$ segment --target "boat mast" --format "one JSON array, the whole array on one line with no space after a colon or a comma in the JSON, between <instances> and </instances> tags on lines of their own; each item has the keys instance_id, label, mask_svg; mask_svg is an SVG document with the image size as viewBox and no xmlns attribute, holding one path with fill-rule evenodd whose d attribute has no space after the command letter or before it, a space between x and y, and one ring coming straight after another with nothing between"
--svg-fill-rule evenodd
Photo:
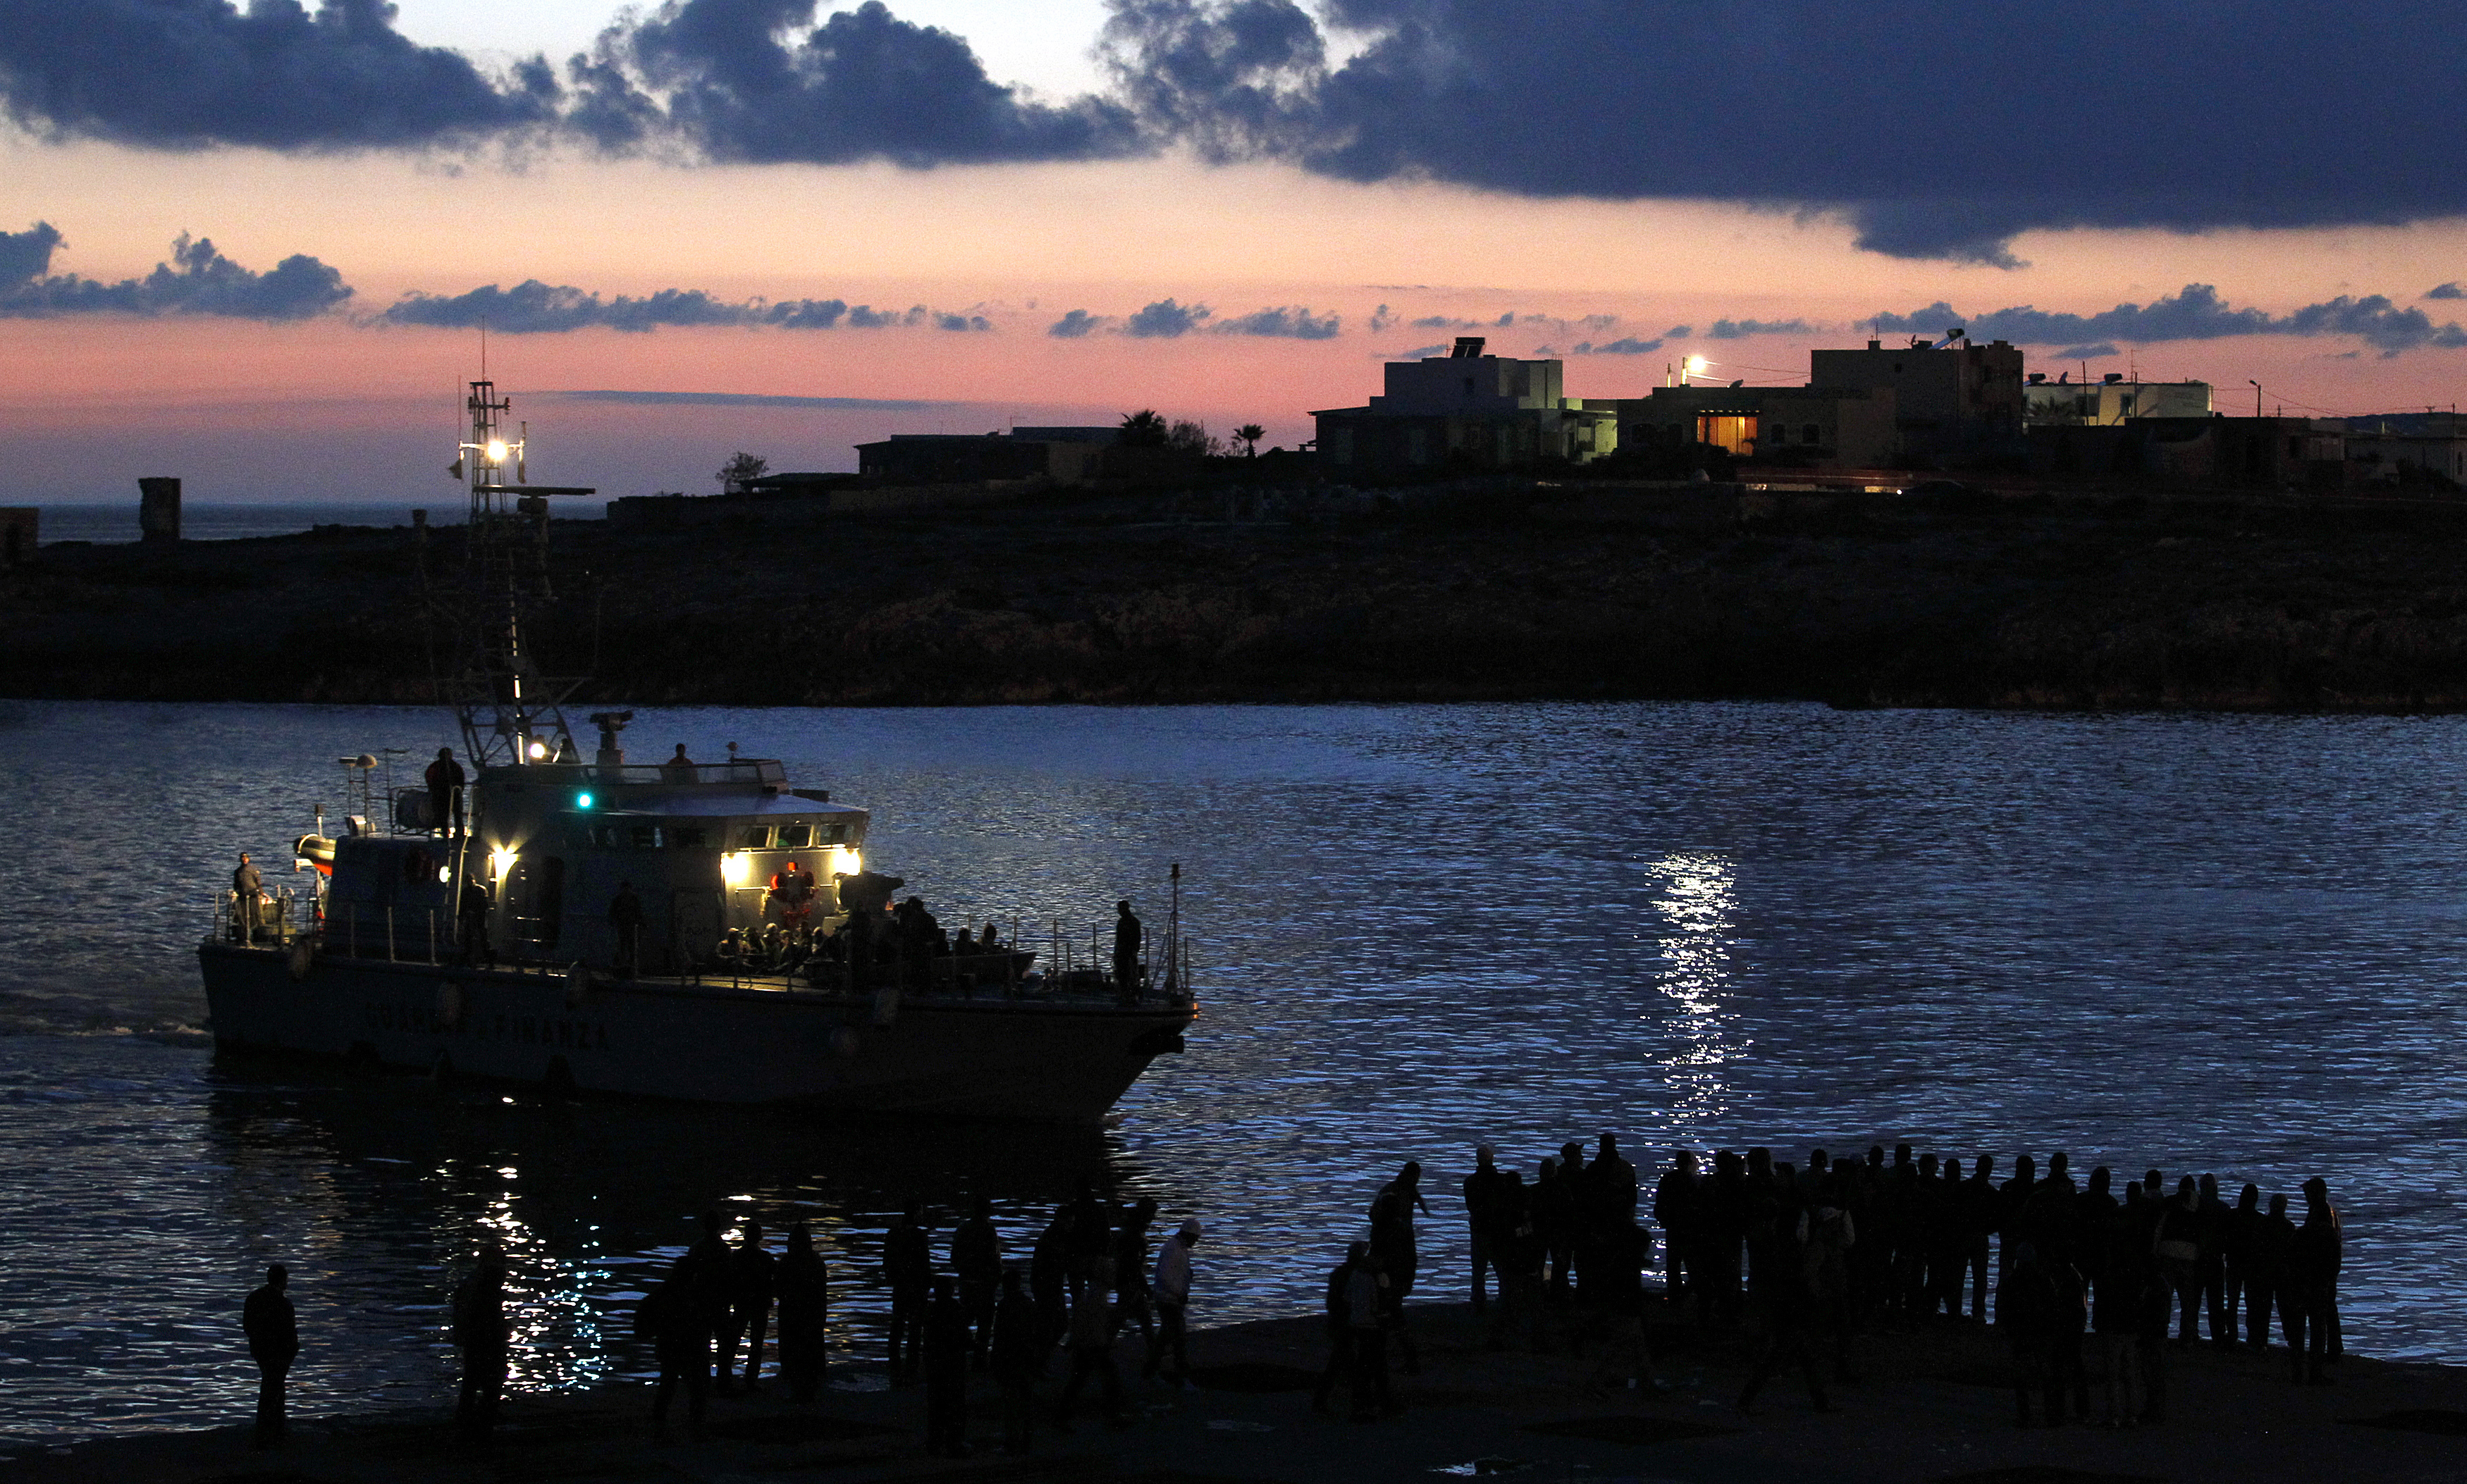
<instances>
[{"instance_id":1,"label":"boat mast","mask_svg":"<svg viewBox=\"0 0 2467 1484\"><path fill-rule=\"evenodd\" d=\"M461 573L453 583L430 590L432 612L452 636L451 671L436 677L441 699L455 708L468 756L480 769L574 756L574 743L561 708L584 678L549 676L540 671L531 642L536 620L555 599L547 561L549 496L595 494L587 487L527 484L527 423L509 439L504 428L511 399L500 396L485 374L468 385L469 435L448 473L468 484L468 513Z\"/></svg>"}]
</instances>

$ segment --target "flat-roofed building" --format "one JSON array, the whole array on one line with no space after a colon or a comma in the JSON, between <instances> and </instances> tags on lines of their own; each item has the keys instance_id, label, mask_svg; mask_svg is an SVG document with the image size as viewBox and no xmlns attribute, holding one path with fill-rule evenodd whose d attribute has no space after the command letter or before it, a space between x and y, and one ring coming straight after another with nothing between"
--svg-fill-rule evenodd
<instances>
[{"instance_id":1,"label":"flat-roofed building","mask_svg":"<svg viewBox=\"0 0 2467 1484\"><path fill-rule=\"evenodd\" d=\"M2032 373L2024 389L2026 423L2030 426L2119 426L2134 420L2155 417L2207 417L2215 411L2214 391L2209 383L2195 381L2151 383L2126 380L2122 374L2111 374L2097 382L2046 379L2044 373Z\"/></svg>"},{"instance_id":2,"label":"flat-roofed building","mask_svg":"<svg viewBox=\"0 0 2467 1484\"><path fill-rule=\"evenodd\" d=\"M1818 468L1875 468L1887 465L1896 453L1895 394L1890 388L1845 390L1816 387L1683 387L1654 388L1646 397L1587 401L1588 408L1610 408L1618 416L1620 448L1712 445L1742 461Z\"/></svg>"},{"instance_id":3,"label":"flat-roofed building","mask_svg":"<svg viewBox=\"0 0 2467 1484\"><path fill-rule=\"evenodd\" d=\"M1917 337L1905 347L1889 348L1872 338L1864 349L1816 349L1811 352L1811 387L1846 391L1890 390L1893 394L1901 454L1908 456L1979 455L2019 449L2024 426L2025 360L2021 349L2002 340L1974 346L1957 326L1940 343Z\"/></svg>"},{"instance_id":4,"label":"flat-roofed building","mask_svg":"<svg viewBox=\"0 0 2467 1484\"><path fill-rule=\"evenodd\" d=\"M1460 337L1449 355L1385 364L1383 391L1361 407L1315 411L1320 463L1330 476L1388 476L1446 468L1499 469L1552 459L1584 463L1617 449L1617 413L1563 396L1563 362L1486 355L1482 337Z\"/></svg>"}]
</instances>

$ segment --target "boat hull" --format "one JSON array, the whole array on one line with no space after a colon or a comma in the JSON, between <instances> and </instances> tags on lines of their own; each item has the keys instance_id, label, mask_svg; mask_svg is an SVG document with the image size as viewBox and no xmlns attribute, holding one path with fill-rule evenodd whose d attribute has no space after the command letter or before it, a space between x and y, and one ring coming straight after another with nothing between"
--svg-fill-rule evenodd
<instances>
[{"instance_id":1,"label":"boat hull","mask_svg":"<svg viewBox=\"0 0 2467 1484\"><path fill-rule=\"evenodd\" d=\"M287 949L208 942L198 952L217 1048L328 1058L585 1093L732 1104L796 1104L844 1111L1096 1123L1157 1055L1178 1051L1192 1006L933 996L879 1007L873 1000L761 982L609 979L536 970L471 968L294 953Z\"/></svg>"}]
</instances>

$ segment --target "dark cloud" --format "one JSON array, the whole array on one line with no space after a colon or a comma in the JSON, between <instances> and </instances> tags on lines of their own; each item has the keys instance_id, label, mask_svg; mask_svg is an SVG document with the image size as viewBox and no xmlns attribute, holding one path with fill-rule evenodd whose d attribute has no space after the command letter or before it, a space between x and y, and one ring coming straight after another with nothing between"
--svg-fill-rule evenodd
<instances>
[{"instance_id":1,"label":"dark cloud","mask_svg":"<svg viewBox=\"0 0 2467 1484\"><path fill-rule=\"evenodd\" d=\"M1333 312L1315 317L1307 307L1281 306L1260 309L1251 314L1219 322L1211 327L1219 333L1265 337L1321 340L1335 338L1340 332L1340 317Z\"/></svg>"},{"instance_id":2,"label":"dark cloud","mask_svg":"<svg viewBox=\"0 0 2467 1484\"><path fill-rule=\"evenodd\" d=\"M1717 319L1707 332L1709 338L1719 340L1733 340L1761 335L1810 335L1816 333L1815 327L1802 319L1796 318L1786 321L1766 322L1753 319L1738 320Z\"/></svg>"},{"instance_id":3,"label":"dark cloud","mask_svg":"<svg viewBox=\"0 0 2467 1484\"><path fill-rule=\"evenodd\" d=\"M47 221L38 221L24 233L0 233L0 291L47 274L53 253L65 242L62 235Z\"/></svg>"},{"instance_id":4,"label":"dark cloud","mask_svg":"<svg viewBox=\"0 0 2467 1484\"><path fill-rule=\"evenodd\" d=\"M2458 282L2449 281L2436 286L2426 293L2423 297L2428 300L2451 300L2467 299L2467 289L2462 289Z\"/></svg>"},{"instance_id":5,"label":"dark cloud","mask_svg":"<svg viewBox=\"0 0 2467 1484\"><path fill-rule=\"evenodd\" d=\"M469 141L542 124L555 115L558 88L546 63L534 57L500 83L457 53L412 43L394 29L395 7L381 0L323 0L312 12L296 0L252 0L244 11L226 0L0 0L0 97L18 124L43 138L88 137L147 146L182 148L227 145L300 149L401 146Z\"/></svg>"},{"instance_id":6,"label":"dark cloud","mask_svg":"<svg viewBox=\"0 0 2467 1484\"><path fill-rule=\"evenodd\" d=\"M1395 322L1395 317L1391 313L1390 306L1384 303L1378 305L1369 319L1369 328L1373 334L1382 332Z\"/></svg>"},{"instance_id":7,"label":"dark cloud","mask_svg":"<svg viewBox=\"0 0 2467 1484\"><path fill-rule=\"evenodd\" d=\"M2119 355L2121 351L2117 346L2108 341L2095 344L2068 347L2054 352L2055 358L2062 360L2083 360L2108 358Z\"/></svg>"},{"instance_id":8,"label":"dark cloud","mask_svg":"<svg viewBox=\"0 0 2467 1484\"><path fill-rule=\"evenodd\" d=\"M1336 63L1318 21L1290 0L1114 0L1099 54L1143 125L1213 160L1276 159L1347 180L1432 179L1531 196L1728 201L1840 214L1855 225L1862 247L1897 256L2012 264L2011 238L2033 228L2153 227L2181 231L2407 222L2467 213L2467 182L2429 142L2448 137L2467 88L2467 11L2432 0L2389 0L2363 9L2327 0L2219 0L2214 5L2121 8L1959 4L1938 0L1851 10L1835 0L1778 0L1708 14L1686 0L1568 0L1539 25L1527 8L1482 0L1322 0L1321 15L1348 44ZM2323 79L2373 79L2325 95Z\"/></svg>"},{"instance_id":9,"label":"dark cloud","mask_svg":"<svg viewBox=\"0 0 2467 1484\"><path fill-rule=\"evenodd\" d=\"M1195 330L1211 315L1211 309L1202 304L1186 306L1169 298L1147 304L1125 321L1123 333L1140 338L1175 338Z\"/></svg>"},{"instance_id":10,"label":"dark cloud","mask_svg":"<svg viewBox=\"0 0 2467 1484\"><path fill-rule=\"evenodd\" d=\"M992 329L981 314L937 314L920 304L902 310L849 304L840 299L723 302L700 290L665 289L640 298L621 295L609 300L578 288L530 280L508 290L492 283L453 297L412 291L376 317L383 324L438 327L469 327L482 325L503 333L558 333L596 327L644 333L660 327L731 326L817 330L842 327L867 329L933 325L938 328L973 331Z\"/></svg>"},{"instance_id":11,"label":"dark cloud","mask_svg":"<svg viewBox=\"0 0 2467 1484\"><path fill-rule=\"evenodd\" d=\"M570 63L570 124L608 149L682 147L707 160L833 164L880 159L918 169L940 164L1100 158L1135 152L1144 146L1128 112L1118 104L1086 97L1058 106L1041 103L990 80L967 42L951 33L900 20L877 0L815 22L816 0L669 0L645 16L629 14L603 32L592 53Z\"/></svg>"},{"instance_id":12,"label":"dark cloud","mask_svg":"<svg viewBox=\"0 0 2467 1484\"><path fill-rule=\"evenodd\" d=\"M264 272L251 271L222 256L209 239L182 236L173 243L171 262L159 264L145 278L107 282L75 275L49 276L50 257L66 243L55 227L40 222L24 234L0 234L0 317L27 318L96 313L150 316L192 314L280 321L308 318L331 308L352 296L338 271L311 257L294 254Z\"/></svg>"},{"instance_id":13,"label":"dark cloud","mask_svg":"<svg viewBox=\"0 0 2467 1484\"><path fill-rule=\"evenodd\" d=\"M1444 344L1436 344L1413 349L1380 358L1387 360L1415 360L1442 354L1448 351L1450 348Z\"/></svg>"},{"instance_id":14,"label":"dark cloud","mask_svg":"<svg viewBox=\"0 0 2467 1484\"><path fill-rule=\"evenodd\" d=\"M965 401L713 393L608 390L569 390L539 393L558 400L632 405L678 405L721 407L905 412L957 411L984 405Z\"/></svg>"},{"instance_id":15,"label":"dark cloud","mask_svg":"<svg viewBox=\"0 0 2467 1484\"><path fill-rule=\"evenodd\" d=\"M1614 341L1597 344L1587 342L1577 343L1569 353L1578 355L1601 354L1621 355L1644 354L1662 349L1669 337L1643 339L1626 337Z\"/></svg>"},{"instance_id":16,"label":"dark cloud","mask_svg":"<svg viewBox=\"0 0 2467 1484\"><path fill-rule=\"evenodd\" d=\"M2397 307L2387 296L2339 297L2276 317L2260 308L2229 306L2211 285L2194 284L2146 305L2126 304L2091 315L2048 312L2019 305L1967 318L1941 302L1909 315L1879 315L1872 320L1878 330L1939 334L1949 326L1964 326L1976 340L1998 338L2027 345L2068 345L2104 340L2142 343L2190 341L2270 334L2314 337L2355 336L2388 355L2418 348L2467 349L2467 332L2455 323L2437 325L2420 309Z\"/></svg>"},{"instance_id":17,"label":"dark cloud","mask_svg":"<svg viewBox=\"0 0 2467 1484\"><path fill-rule=\"evenodd\" d=\"M1095 315L1083 309L1074 308L1048 327L1047 334L1056 338L1084 338L1109 322L1107 317Z\"/></svg>"}]
</instances>

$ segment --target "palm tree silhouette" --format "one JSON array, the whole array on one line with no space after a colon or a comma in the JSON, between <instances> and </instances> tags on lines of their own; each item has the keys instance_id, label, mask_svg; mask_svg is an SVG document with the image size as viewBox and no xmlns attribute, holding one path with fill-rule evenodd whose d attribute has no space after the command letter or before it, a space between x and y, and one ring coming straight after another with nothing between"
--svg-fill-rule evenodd
<instances>
[{"instance_id":1,"label":"palm tree silhouette","mask_svg":"<svg viewBox=\"0 0 2467 1484\"><path fill-rule=\"evenodd\" d=\"M1234 437L1246 445L1246 457L1256 458L1256 442L1264 437L1264 428L1260 425L1254 423L1241 425L1234 430Z\"/></svg>"}]
</instances>

